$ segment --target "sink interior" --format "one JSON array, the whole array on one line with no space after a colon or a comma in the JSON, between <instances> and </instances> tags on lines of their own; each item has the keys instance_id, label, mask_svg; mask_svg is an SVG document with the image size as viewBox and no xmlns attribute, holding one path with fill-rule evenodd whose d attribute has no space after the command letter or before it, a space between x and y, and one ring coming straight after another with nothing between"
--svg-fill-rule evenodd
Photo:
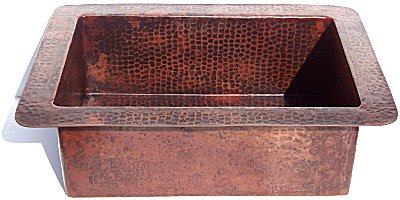
<instances>
[{"instance_id":1,"label":"sink interior","mask_svg":"<svg viewBox=\"0 0 400 200\"><path fill-rule=\"evenodd\" d=\"M222 107L226 106L265 107L357 107L361 103L333 20L328 17L230 17L226 16L194 17L126 16L82 16L78 20L54 102L58 106L102 106L181 107Z\"/></svg>"}]
</instances>

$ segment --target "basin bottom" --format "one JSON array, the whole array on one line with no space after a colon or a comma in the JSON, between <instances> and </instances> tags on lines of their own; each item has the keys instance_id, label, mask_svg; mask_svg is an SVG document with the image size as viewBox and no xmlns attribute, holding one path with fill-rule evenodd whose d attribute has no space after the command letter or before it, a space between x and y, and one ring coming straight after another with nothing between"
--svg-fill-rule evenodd
<instances>
[{"instance_id":1,"label":"basin bottom","mask_svg":"<svg viewBox=\"0 0 400 200\"><path fill-rule=\"evenodd\" d=\"M348 193L349 188L358 132L358 127L306 127L238 127L154 128L106 127L86 127L58 128L67 194L73 197L116 196L156 196L229 195L343 195Z\"/></svg>"}]
</instances>

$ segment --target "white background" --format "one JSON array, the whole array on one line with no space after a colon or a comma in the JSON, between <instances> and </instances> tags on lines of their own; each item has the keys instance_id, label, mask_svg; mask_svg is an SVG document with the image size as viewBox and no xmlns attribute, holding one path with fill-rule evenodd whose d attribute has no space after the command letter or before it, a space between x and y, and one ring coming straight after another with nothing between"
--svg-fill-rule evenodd
<instances>
[{"instance_id":1,"label":"white background","mask_svg":"<svg viewBox=\"0 0 400 200\"><path fill-rule=\"evenodd\" d=\"M14 125L12 120L5 122L15 100L14 97L25 70L46 26L48 20L56 7L69 4L98 3L108 3L112 1L63 1L59 0L47 1L40 0L32 1L26 1L12 0L0 5L1 24L0 37L0 131L7 124L0 139L0 199L67 199L56 175L59 171L58 155L56 143L57 139L53 130L24 129ZM230 197L229 199L367 199L400 199L400 132L400 123L396 122L390 125L379 127L361 127L359 136L350 192L347 196L317 197ZM344 6L352 8L358 12L363 22L396 102L400 102L399 62L400 54L400 43L399 6L395 5L396 1L389 1L381 0L368 2L364 0L360 1L274 1L234 1L228 3L288 3L321 4ZM228 1L213 0L209 1L148 1L117 1L121 3L227 3ZM170 197L170 199L202 199L202 197ZM209 197L209 199L226 199L226 197Z\"/></svg>"}]
</instances>

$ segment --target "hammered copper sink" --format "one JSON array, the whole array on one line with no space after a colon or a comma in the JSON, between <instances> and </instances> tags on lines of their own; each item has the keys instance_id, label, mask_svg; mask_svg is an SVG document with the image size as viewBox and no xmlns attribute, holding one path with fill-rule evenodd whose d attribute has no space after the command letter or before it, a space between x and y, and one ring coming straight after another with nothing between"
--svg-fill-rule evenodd
<instances>
[{"instance_id":1,"label":"hammered copper sink","mask_svg":"<svg viewBox=\"0 0 400 200\"><path fill-rule=\"evenodd\" d=\"M383 125L396 121L397 111L390 92L358 15L352 9L330 6L294 5L134 5L94 5L64 6L56 9L43 36L30 76L17 109L16 118L21 125L29 127L58 127L66 187L68 196L151 196L190 195L331 195L348 194L359 125Z\"/></svg>"}]
</instances>

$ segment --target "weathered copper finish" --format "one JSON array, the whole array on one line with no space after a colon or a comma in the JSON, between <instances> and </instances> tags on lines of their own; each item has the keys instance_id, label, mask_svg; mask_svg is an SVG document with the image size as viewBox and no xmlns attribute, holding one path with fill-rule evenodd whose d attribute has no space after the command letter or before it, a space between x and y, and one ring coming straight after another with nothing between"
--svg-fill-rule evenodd
<instances>
[{"instance_id":1,"label":"weathered copper finish","mask_svg":"<svg viewBox=\"0 0 400 200\"><path fill-rule=\"evenodd\" d=\"M165 195L323 195L346 194L349 188L357 134L359 125L383 125L397 120L397 109L358 15L352 9L330 6L290 5L136 5L88 5L59 7L54 13L44 35L31 73L17 109L16 118L21 125L32 127L58 127L68 196L142 196Z\"/></svg>"},{"instance_id":2,"label":"weathered copper finish","mask_svg":"<svg viewBox=\"0 0 400 200\"><path fill-rule=\"evenodd\" d=\"M115 126L196 126L279 125L344 125L351 126L388 124L397 118L397 111L388 87L374 54L366 33L358 16L354 11L343 7L298 5L105 5L62 6L56 10L50 21L43 38L32 72L18 108L16 118L24 126L37 127L98 126L105 124ZM104 15L113 17L107 20L117 19L115 15L129 15L125 21L132 20L138 17L160 18L164 17L209 18L267 18L259 22L266 24L274 18L309 18L327 16L332 19L331 23L337 30L338 36L332 36L340 39L343 49L336 43L336 48L330 48L325 51L343 51L346 56L338 60L333 59L334 62L352 61L344 64L349 66L347 70L343 65L332 65L350 72L358 94L360 103L352 97L351 106L343 106L349 103L340 103L338 107L313 107L308 105L301 109L294 107L225 107L221 106L217 109L208 107L180 107L172 108L168 106L143 108L132 106L118 107L114 106L100 107L83 106L85 97L90 101L93 96L85 88L94 89L92 79L99 75L89 75L93 67L85 65L98 63L102 59L108 62L104 55L99 53L99 58L89 62L82 59L84 49L89 52L93 46L83 48L82 42L74 42L74 40L90 39L91 34L81 35L78 22L83 18L90 18L91 23L104 19L99 25L110 26L105 19ZM310 72L317 75L312 77L313 83L302 80L302 84L307 85L312 88L308 93L318 92L315 96L327 96L318 93L322 91L329 94L334 98L347 99L347 95L354 96L353 87L345 87L345 90L331 90L338 83L346 82L346 76L340 77L340 70L329 76L332 69L318 64L320 70ZM120 74L122 82L117 82L115 86L134 84L135 77L124 74L124 61L118 60L118 73L108 73L112 77ZM321 30L328 18L308 21L304 26ZM122 53L127 46L109 46L121 53L118 58L132 56L128 52ZM234 88L221 91L235 91L248 84L236 85L236 80L226 80L234 82ZM282 51L294 51L286 46L276 46L273 50ZM132 85L131 90L140 91L149 86ZM283 34L289 34L282 29L281 44L289 44L289 40L282 42ZM287 65L284 69L290 68L291 75L297 66ZM278 88L287 87L287 82L282 82L282 86L269 91L279 91ZM277 75L284 71L279 71L275 77L264 77L264 78L280 80ZM303 30L310 38L306 41L313 40L309 30ZM64 77L70 77L65 81L59 80L64 72ZM127 39L119 36L114 42ZM209 44L202 37L201 41L213 46L213 42ZM168 77L175 78L180 76L168 74ZM98 41L106 39L99 34ZM198 87L202 78L197 76ZM224 35L232 36L241 35L228 33ZM61 87L55 100L58 85ZM168 65L168 59L168 55L163 55ZM240 59L241 62L257 60ZM118 28L114 36L121 34ZM259 63L267 66L271 59L264 63ZM148 76L156 74L148 70ZM99 102L103 98L109 98L101 94ZM127 67L135 64L127 64L125 71L129 71ZM117 23L126 25L123 20ZM66 59L69 53L73 58ZM234 42L228 44L238 44L242 42ZM256 51L252 54L264 54ZM164 73L172 71L166 68ZM154 83L154 87L163 87ZM272 39L271 43L279 44ZM302 62L299 56L297 63ZM277 81L272 85L280 85ZM271 58L280 60L285 58ZM147 65L140 65L144 69ZM218 91L218 87L211 90ZM174 83L171 79L168 84ZM267 91L260 87L261 91Z\"/></svg>"},{"instance_id":3,"label":"weathered copper finish","mask_svg":"<svg viewBox=\"0 0 400 200\"><path fill-rule=\"evenodd\" d=\"M253 127L187 128L142 128L98 127L96 128L59 128L60 143L63 158L66 187L70 196L147 196L162 195L166 196L175 195L322 195L347 194L349 188L356 143L358 128L348 127Z\"/></svg>"}]
</instances>

